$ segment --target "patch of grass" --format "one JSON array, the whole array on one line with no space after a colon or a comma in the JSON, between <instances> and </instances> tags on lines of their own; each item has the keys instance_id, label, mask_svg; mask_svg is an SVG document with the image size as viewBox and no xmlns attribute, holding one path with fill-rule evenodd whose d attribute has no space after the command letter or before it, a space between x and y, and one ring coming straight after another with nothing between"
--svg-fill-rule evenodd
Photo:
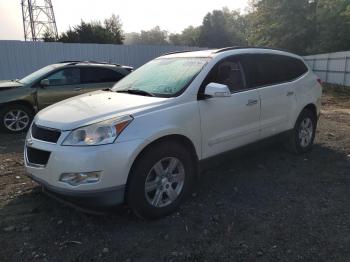
<instances>
[{"instance_id":1,"label":"patch of grass","mask_svg":"<svg viewBox=\"0 0 350 262\"><path fill-rule=\"evenodd\" d=\"M350 87L341 85L325 83L321 86L323 86L323 93L328 95L344 97L350 97Z\"/></svg>"}]
</instances>

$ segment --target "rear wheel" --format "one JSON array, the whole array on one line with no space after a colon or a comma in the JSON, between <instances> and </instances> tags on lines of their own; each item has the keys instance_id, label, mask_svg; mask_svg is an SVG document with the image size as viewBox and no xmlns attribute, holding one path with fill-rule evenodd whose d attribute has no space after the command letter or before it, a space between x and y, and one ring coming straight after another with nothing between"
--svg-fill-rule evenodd
<instances>
[{"instance_id":1,"label":"rear wheel","mask_svg":"<svg viewBox=\"0 0 350 262\"><path fill-rule=\"evenodd\" d=\"M161 142L146 150L139 158L135 164L131 173L128 185L127 200L129 206L137 216L148 219L158 218L174 212L190 191L192 183L194 171L194 165L192 156L185 148L178 144L173 142Z\"/></svg>"},{"instance_id":2,"label":"rear wheel","mask_svg":"<svg viewBox=\"0 0 350 262\"><path fill-rule=\"evenodd\" d=\"M24 105L18 104L13 104L11 105L5 106L4 108L0 110L0 117L1 121L0 125L0 129L6 132L13 133L19 133L27 131L33 118L33 111L28 107Z\"/></svg>"},{"instance_id":3,"label":"rear wheel","mask_svg":"<svg viewBox=\"0 0 350 262\"><path fill-rule=\"evenodd\" d=\"M308 109L304 109L299 116L294 127L289 136L286 142L286 148L290 151L294 153L302 153L310 150L312 146L314 141L317 123L317 119L315 115L312 111Z\"/></svg>"}]
</instances>

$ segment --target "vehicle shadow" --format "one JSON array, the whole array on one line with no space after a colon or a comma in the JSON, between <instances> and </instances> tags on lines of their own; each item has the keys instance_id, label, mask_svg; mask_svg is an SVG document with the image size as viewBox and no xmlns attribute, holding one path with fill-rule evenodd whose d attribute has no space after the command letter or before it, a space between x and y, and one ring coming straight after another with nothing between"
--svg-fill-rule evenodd
<instances>
[{"instance_id":1,"label":"vehicle shadow","mask_svg":"<svg viewBox=\"0 0 350 262\"><path fill-rule=\"evenodd\" d=\"M319 144L315 145L312 151L302 155L295 155L288 153L279 145L259 145L247 149L240 149L223 157L201 173L200 179L196 181L193 193L174 215L155 221L144 221L137 218L124 206L112 213L97 216L81 212L53 200L40 192L39 187L15 197L0 208L0 219L2 227L13 225L17 228L7 235L11 239L7 244L2 237L0 242L5 249L14 250L19 244L14 243L20 239L30 243L32 247L43 246L46 254L56 254L55 247L66 248L67 255L76 258L96 257L99 253L94 249L97 245L101 251L104 245L110 245L118 249L120 257L127 258L129 253L135 251L134 256L141 257L148 245L159 238L171 241L171 246L165 240L157 244L170 254L174 246L188 251L193 258L213 256L217 258L224 254L230 257L237 257L236 253L229 252L233 247L240 251L249 242L249 248L257 252L261 249L267 250L276 245L279 249L275 251L277 257L282 258L314 248L316 253L310 252L304 254L304 258L309 256L313 261L319 256L329 255L332 251L335 255L343 251L341 247L350 244L350 239L345 244L343 239L348 239L345 231L350 213L350 203L347 199L350 182L350 158L345 154ZM190 243L199 243L205 247L195 252ZM212 246L216 241L220 246L213 250ZM77 241L83 244L71 244L66 241ZM14 252L13 258L17 259L22 257ZM320 248L327 243L327 249ZM30 231L22 231L28 226ZM77 246L73 248L66 247L70 245ZM143 249L137 254L137 249Z\"/></svg>"}]
</instances>

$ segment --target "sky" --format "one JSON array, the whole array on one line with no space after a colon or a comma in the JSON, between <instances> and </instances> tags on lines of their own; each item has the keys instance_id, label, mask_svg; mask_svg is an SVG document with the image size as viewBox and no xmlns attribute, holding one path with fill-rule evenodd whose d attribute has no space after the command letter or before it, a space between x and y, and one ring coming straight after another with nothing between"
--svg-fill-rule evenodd
<instances>
[{"instance_id":1,"label":"sky","mask_svg":"<svg viewBox=\"0 0 350 262\"><path fill-rule=\"evenodd\" d=\"M98 20L102 21L113 14L119 15L123 24L123 30L126 32L138 32L142 30L148 30L158 25L164 30L174 33L179 33L185 28L190 25L196 26L200 25L204 16L209 12L215 9L220 9L225 6L231 9L238 9L242 11L246 10L248 4L248 0L214 0L209 1L203 0L178 0L174 1L164 0L97 0L52 0L58 29L59 33L66 31L69 27L80 23L81 19L85 21ZM0 0L0 40L23 40L23 29L21 5L21 0ZM36 0L37 3L43 0Z\"/></svg>"}]
</instances>

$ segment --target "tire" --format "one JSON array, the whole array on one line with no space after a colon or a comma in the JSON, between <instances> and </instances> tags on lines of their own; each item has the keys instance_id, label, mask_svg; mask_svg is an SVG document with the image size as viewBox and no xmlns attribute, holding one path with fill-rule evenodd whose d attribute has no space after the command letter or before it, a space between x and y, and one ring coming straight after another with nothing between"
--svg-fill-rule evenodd
<instances>
[{"instance_id":1,"label":"tire","mask_svg":"<svg viewBox=\"0 0 350 262\"><path fill-rule=\"evenodd\" d=\"M0 110L0 130L4 132L11 133L20 133L25 132L28 130L33 119L34 114L32 109L24 105L18 104L10 104L1 109ZM15 119L17 116L18 120L16 121Z\"/></svg>"},{"instance_id":2,"label":"tire","mask_svg":"<svg viewBox=\"0 0 350 262\"><path fill-rule=\"evenodd\" d=\"M285 142L285 146L287 150L293 153L297 154L304 153L308 151L312 148L315 136L317 124L317 117L312 111L308 109L304 109L300 114L293 129L290 132L286 141Z\"/></svg>"},{"instance_id":3,"label":"tire","mask_svg":"<svg viewBox=\"0 0 350 262\"><path fill-rule=\"evenodd\" d=\"M174 212L183 200L187 197L191 190L195 172L195 166L194 159L187 149L179 143L171 141L164 141L156 144L147 149L136 161L132 169L128 183L126 196L128 205L137 216L144 219L154 219L166 216ZM166 174L159 171L167 169L171 163L174 166L173 171ZM146 181L148 186L148 190L146 190Z\"/></svg>"}]
</instances>

